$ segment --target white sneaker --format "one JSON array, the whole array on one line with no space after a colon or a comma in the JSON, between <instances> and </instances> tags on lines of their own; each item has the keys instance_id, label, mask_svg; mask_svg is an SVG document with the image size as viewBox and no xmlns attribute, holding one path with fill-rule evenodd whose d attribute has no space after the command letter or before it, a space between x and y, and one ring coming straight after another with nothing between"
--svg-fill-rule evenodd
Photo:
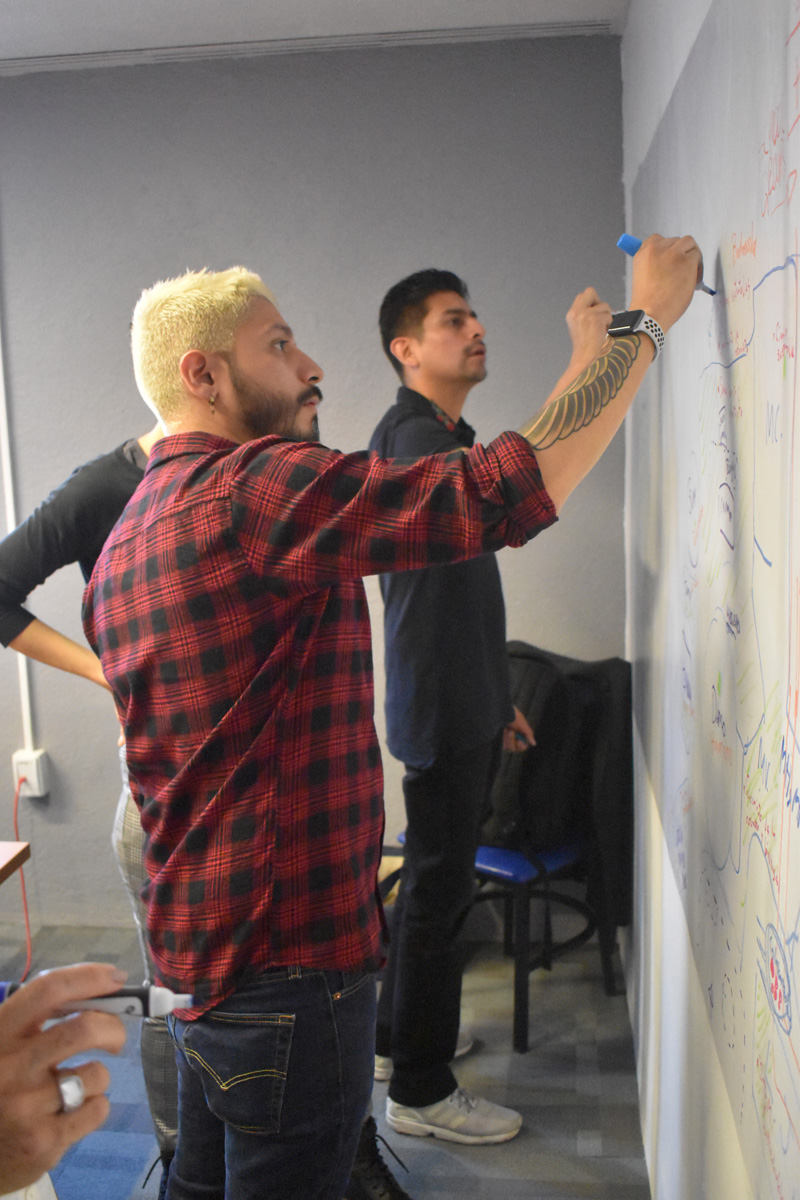
<instances>
[{"instance_id":1,"label":"white sneaker","mask_svg":"<svg viewBox=\"0 0 800 1200\"><path fill-rule=\"evenodd\" d=\"M432 1135L442 1140L471 1144L497 1143L509 1140L517 1134L522 1124L522 1114L473 1095L459 1087L443 1100L428 1106L417 1108L403 1106L387 1098L386 1109L386 1123L398 1133L420 1136Z\"/></svg>"},{"instance_id":2,"label":"white sneaker","mask_svg":"<svg viewBox=\"0 0 800 1200\"><path fill-rule=\"evenodd\" d=\"M374 1080L383 1082L390 1079L393 1072L393 1064L390 1056L384 1056L376 1054L374 1066Z\"/></svg>"},{"instance_id":3,"label":"white sneaker","mask_svg":"<svg viewBox=\"0 0 800 1200\"><path fill-rule=\"evenodd\" d=\"M393 1065L391 1057L375 1054L374 1079L381 1082L389 1080L393 1072ZM474 1038L472 1032L466 1027L460 1027L457 1042L454 1058L459 1058L469 1053L474 1044Z\"/></svg>"}]
</instances>

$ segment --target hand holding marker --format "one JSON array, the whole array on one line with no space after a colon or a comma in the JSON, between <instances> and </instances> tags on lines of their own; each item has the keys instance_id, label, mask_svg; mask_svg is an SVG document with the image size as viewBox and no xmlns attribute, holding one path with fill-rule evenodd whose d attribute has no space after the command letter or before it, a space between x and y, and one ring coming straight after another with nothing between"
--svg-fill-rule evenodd
<instances>
[{"instance_id":1,"label":"hand holding marker","mask_svg":"<svg viewBox=\"0 0 800 1200\"><path fill-rule=\"evenodd\" d=\"M632 257L635 255L642 245L642 240L630 234L623 234L616 243L619 248ZM715 296L717 292L702 281L703 270L703 264L701 259L698 269L698 279L695 290L700 290L711 296Z\"/></svg>"},{"instance_id":2,"label":"hand holding marker","mask_svg":"<svg viewBox=\"0 0 800 1200\"><path fill-rule=\"evenodd\" d=\"M118 988L116 992L107 995L71 1002L64 1010L62 1015L79 1011L99 1011L113 1013L124 1016L154 1017L167 1015L177 1008L188 1008L193 1006L194 998L192 994L177 994L166 988L150 985L140 987L132 986ZM16 982L0 983L0 1002L18 990L22 985Z\"/></svg>"}]
</instances>

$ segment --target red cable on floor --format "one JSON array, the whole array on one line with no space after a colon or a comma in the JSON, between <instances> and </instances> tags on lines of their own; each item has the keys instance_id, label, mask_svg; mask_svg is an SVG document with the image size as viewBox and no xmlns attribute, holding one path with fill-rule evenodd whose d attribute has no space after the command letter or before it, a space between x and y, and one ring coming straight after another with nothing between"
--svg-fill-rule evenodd
<instances>
[{"instance_id":1,"label":"red cable on floor","mask_svg":"<svg viewBox=\"0 0 800 1200\"><path fill-rule=\"evenodd\" d=\"M20 982L24 982L30 969L32 954L32 947L29 918L23 868L19 867L19 871L26 931L26 941L27 955L25 968L20 978ZM21 787L26 781L24 776L18 779L15 792L14 803L14 831L16 840L20 841L18 822L18 810Z\"/></svg>"}]
</instances>

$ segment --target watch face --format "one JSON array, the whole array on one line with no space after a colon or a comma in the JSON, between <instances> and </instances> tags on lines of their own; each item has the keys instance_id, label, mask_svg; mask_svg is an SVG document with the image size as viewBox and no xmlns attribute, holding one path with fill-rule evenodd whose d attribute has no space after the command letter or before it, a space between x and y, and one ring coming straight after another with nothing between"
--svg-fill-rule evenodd
<instances>
[{"instance_id":1,"label":"watch face","mask_svg":"<svg viewBox=\"0 0 800 1200\"><path fill-rule=\"evenodd\" d=\"M609 336L621 336L635 332L640 326L645 314L643 310L630 310L623 312L617 313L612 316L612 320L607 332Z\"/></svg>"}]
</instances>

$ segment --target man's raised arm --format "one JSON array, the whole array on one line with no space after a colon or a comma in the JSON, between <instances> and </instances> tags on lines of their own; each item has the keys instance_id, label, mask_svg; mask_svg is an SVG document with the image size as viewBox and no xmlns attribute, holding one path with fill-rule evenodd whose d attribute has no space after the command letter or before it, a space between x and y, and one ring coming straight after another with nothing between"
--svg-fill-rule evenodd
<instances>
[{"instance_id":1,"label":"man's raised arm","mask_svg":"<svg viewBox=\"0 0 800 1200\"><path fill-rule=\"evenodd\" d=\"M623 420L655 354L654 344L646 334L635 333L606 341L600 354L561 394L550 400L535 418L520 430L535 450L543 480L557 510L603 454ZM692 237L668 238L652 235L642 245L634 260L631 309L641 309L666 332L680 318L692 299L701 263L700 250Z\"/></svg>"}]
</instances>

